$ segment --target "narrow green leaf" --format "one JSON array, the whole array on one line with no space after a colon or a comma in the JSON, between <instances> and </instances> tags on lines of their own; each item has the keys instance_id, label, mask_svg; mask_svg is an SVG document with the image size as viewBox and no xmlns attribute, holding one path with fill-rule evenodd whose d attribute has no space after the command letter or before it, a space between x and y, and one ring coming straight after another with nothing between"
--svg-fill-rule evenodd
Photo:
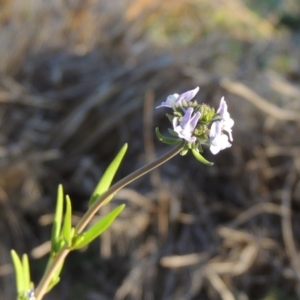
<instances>
[{"instance_id":1,"label":"narrow green leaf","mask_svg":"<svg viewBox=\"0 0 300 300\"><path fill-rule=\"evenodd\" d=\"M101 219L90 228L83 234L83 240L77 244L74 248L74 249L78 249L85 246L95 239L97 237L109 227L115 219L121 212L124 209L125 205L123 204L116 208L107 215Z\"/></svg>"},{"instance_id":2,"label":"narrow green leaf","mask_svg":"<svg viewBox=\"0 0 300 300\"><path fill-rule=\"evenodd\" d=\"M106 170L103 175L95 189L89 201L89 207L105 192L107 191L110 186L113 179L127 150L129 144L125 144L111 163ZM106 204L110 201L112 197L110 197L109 200L106 200Z\"/></svg>"},{"instance_id":3,"label":"narrow green leaf","mask_svg":"<svg viewBox=\"0 0 300 300\"><path fill-rule=\"evenodd\" d=\"M23 268L22 263L17 253L13 250L11 250L11 255L15 271L16 285L17 289L17 293L20 294L25 291L24 276L23 272Z\"/></svg>"},{"instance_id":4,"label":"narrow green leaf","mask_svg":"<svg viewBox=\"0 0 300 300\"><path fill-rule=\"evenodd\" d=\"M60 279L60 277L53 277L50 282L48 286L46 292L47 290L47 294L50 290L52 290L53 287L59 283Z\"/></svg>"},{"instance_id":5,"label":"narrow green leaf","mask_svg":"<svg viewBox=\"0 0 300 300\"><path fill-rule=\"evenodd\" d=\"M72 210L70 197L67 194L66 199L66 210L65 215L62 232L63 233L63 237L66 242L68 246L71 246L72 234Z\"/></svg>"},{"instance_id":6,"label":"narrow green leaf","mask_svg":"<svg viewBox=\"0 0 300 300\"><path fill-rule=\"evenodd\" d=\"M211 166L213 165L213 163L206 160L196 149L193 148L191 149L194 156L198 161L206 165Z\"/></svg>"},{"instance_id":7,"label":"narrow green leaf","mask_svg":"<svg viewBox=\"0 0 300 300\"><path fill-rule=\"evenodd\" d=\"M82 234L78 234L78 235L73 237L72 243L72 247L73 249L77 249L79 247L77 247L84 239L85 233L80 233Z\"/></svg>"},{"instance_id":8,"label":"narrow green leaf","mask_svg":"<svg viewBox=\"0 0 300 300\"><path fill-rule=\"evenodd\" d=\"M157 136L158 139L162 142L166 144L177 144L182 141L180 140L182 139L176 138L172 138L163 136L160 132L158 126L155 130L155 132Z\"/></svg>"},{"instance_id":9,"label":"narrow green leaf","mask_svg":"<svg viewBox=\"0 0 300 300\"><path fill-rule=\"evenodd\" d=\"M30 272L29 262L27 254L23 254L22 259L23 271L23 275L24 287L25 291L27 291L31 289L31 285Z\"/></svg>"},{"instance_id":10,"label":"narrow green leaf","mask_svg":"<svg viewBox=\"0 0 300 300\"><path fill-rule=\"evenodd\" d=\"M63 188L61 184L58 186L57 199L56 208L53 225L52 230L51 249L51 253L54 254L59 250L59 245L60 233L62 224L63 206L63 197L64 199Z\"/></svg>"}]
</instances>

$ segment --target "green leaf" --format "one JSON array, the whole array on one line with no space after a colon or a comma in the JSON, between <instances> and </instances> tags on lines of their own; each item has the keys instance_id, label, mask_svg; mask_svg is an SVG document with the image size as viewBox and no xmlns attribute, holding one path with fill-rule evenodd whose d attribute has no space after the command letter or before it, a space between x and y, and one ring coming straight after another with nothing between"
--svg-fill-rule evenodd
<instances>
[{"instance_id":1,"label":"green leaf","mask_svg":"<svg viewBox=\"0 0 300 300\"><path fill-rule=\"evenodd\" d=\"M60 277L53 277L50 282L47 288L46 292L48 293L53 287L59 283L60 279Z\"/></svg>"},{"instance_id":2,"label":"green leaf","mask_svg":"<svg viewBox=\"0 0 300 300\"><path fill-rule=\"evenodd\" d=\"M115 175L116 171L117 171L124 156L127 150L129 144L125 144L121 149L117 155L108 167L100 180L93 193L89 201L89 207L105 192L108 190ZM106 204L110 201L113 196L112 196L106 200L105 203Z\"/></svg>"},{"instance_id":3,"label":"green leaf","mask_svg":"<svg viewBox=\"0 0 300 300\"><path fill-rule=\"evenodd\" d=\"M95 239L96 238L110 226L115 219L121 212L124 209L125 205L123 204L116 208L107 215L101 219L83 234L83 240L76 244L76 246L74 245L73 249L78 249L85 246Z\"/></svg>"},{"instance_id":4,"label":"green leaf","mask_svg":"<svg viewBox=\"0 0 300 300\"><path fill-rule=\"evenodd\" d=\"M181 139L175 138L173 138L167 137L161 134L158 127L156 127L155 130L156 135L158 139L162 142L166 144L171 145L177 144L181 142Z\"/></svg>"},{"instance_id":5,"label":"green leaf","mask_svg":"<svg viewBox=\"0 0 300 300\"><path fill-rule=\"evenodd\" d=\"M31 284L30 273L29 262L27 254L23 254L22 258L23 272L24 290L27 291L31 290Z\"/></svg>"},{"instance_id":6,"label":"green leaf","mask_svg":"<svg viewBox=\"0 0 300 300\"><path fill-rule=\"evenodd\" d=\"M206 160L196 149L192 148L191 150L195 158L200 162L206 165L211 166L213 165L213 163Z\"/></svg>"},{"instance_id":7,"label":"green leaf","mask_svg":"<svg viewBox=\"0 0 300 300\"><path fill-rule=\"evenodd\" d=\"M77 249L79 247L77 247L84 239L84 237L85 233L82 233L78 234L79 235L73 237L72 243L72 247L73 249Z\"/></svg>"},{"instance_id":8,"label":"green leaf","mask_svg":"<svg viewBox=\"0 0 300 300\"><path fill-rule=\"evenodd\" d=\"M163 136L160 132L158 126L155 130L155 132L157 136L160 141L166 144L177 144L182 141L180 140L182 139L176 138L172 138Z\"/></svg>"},{"instance_id":9,"label":"green leaf","mask_svg":"<svg viewBox=\"0 0 300 300\"><path fill-rule=\"evenodd\" d=\"M65 215L62 232L63 233L63 237L66 242L68 246L71 246L72 234L72 210L70 197L67 194L66 199L66 210Z\"/></svg>"},{"instance_id":10,"label":"green leaf","mask_svg":"<svg viewBox=\"0 0 300 300\"><path fill-rule=\"evenodd\" d=\"M25 291L25 284L24 279L23 268L22 263L17 253L13 250L11 250L11 255L15 271L15 275L16 281L17 292L19 295L23 292Z\"/></svg>"},{"instance_id":11,"label":"green leaf","mask_svg":"<svg viewBox=\"0 0 300 300\"><path fill-rule=\"evenodd\" d=\"M63 197L64 199L63 188L61 184L58 187L57 199L56 208L53 225L52 230L51 249L51 254L54 254L59 251L60 243L59 244L60 237L60 233L62 224L63 208Z\"/></svg>"}]
</instances>

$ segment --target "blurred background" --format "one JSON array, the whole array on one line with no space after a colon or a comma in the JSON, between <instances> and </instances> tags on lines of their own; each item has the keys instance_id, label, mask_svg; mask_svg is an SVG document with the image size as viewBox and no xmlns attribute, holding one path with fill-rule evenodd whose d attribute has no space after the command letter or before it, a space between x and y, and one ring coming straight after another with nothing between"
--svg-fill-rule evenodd
<instances>
[{"instance_id":1,"label":"blurred background","mask_svg":"<svg viewBox=\"0 0 300 300\"><path fill-rule=\"evenodd\" d=\"M157 126L166 134L169 123L165 116L166 110L153 109L170 95L200 86L196 100L218 107L222 95L226 98L231 116L236 121L233 130L234 142L232 147L214 156L205 148L204 156L215 163L211 168L200 164L190 155L175 158L155 171L119 192L115 199L98 214L103 215L119 203L126 203L126 208L111 228L87 249L72 253L67 259L60 283L45 299L142 299L291 300L300 298L300 264L298 250L300 246L300 180L300 0L133 0L129 1L81 0L0 0L0 272L0 299L15 299L15 285L9 250L13 248L20 254L29 253L34 283L38 283L46 263L58 183L62 183L73 204L75 224L86 209L89 197L106 167L124 143L129 142L129 150L117 175L119 179L169 150L170 146L158 143L153 130Z\"/></svg>"}]
</instances>

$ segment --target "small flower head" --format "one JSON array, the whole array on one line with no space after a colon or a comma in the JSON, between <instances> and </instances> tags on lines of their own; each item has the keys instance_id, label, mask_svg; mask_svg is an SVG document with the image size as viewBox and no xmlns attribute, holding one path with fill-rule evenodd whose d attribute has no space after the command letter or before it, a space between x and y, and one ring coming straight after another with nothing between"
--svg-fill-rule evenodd
<instances>
[{"instance_id":1,"label":"small flower head","mask_svg":"<svg viewBox=\"0 0 300 300\"><path fill-rule=\"evenodd\" d=\"M180 94L176 94L170 95L168 96L166 101L161 103L162 104L156 107L157 108L164 107L168 107L172 108L177 104L179 104L180 105L182 100L188 102L193 99L199 90L199 87L194 88L196 89L191 90L179 95Z\"/></svg>"},{"instance_id":2,"label":"small flower head","mask_svg":"<svg viewBox=\"0 0 300 300\"><path fill-rule=\"evenodd\" d=\"M173 130L169 129L170 133L176 138L168 138L161 135L158 129L156 131L158 138L162 141L168 144L175 144L180 142L184 139L185 143L181 154L185 155L190 148L196 159L205 164L212 164L204 159L201 155L202 149L202 145L209 146L212 153L217 154L218 152L231 146L232 139L232 126L234 125L234 121L230 116L226 102L223 97L220 102L220 105L217 111L205 104L200 104L196 101L191 101L195 96L199 89L198 87L180 95L176 94L169 96L166 101L157 107L167 107L172 108L173 112L172 114L166 114L173 126Z\"/></svg>"}]
</instances>

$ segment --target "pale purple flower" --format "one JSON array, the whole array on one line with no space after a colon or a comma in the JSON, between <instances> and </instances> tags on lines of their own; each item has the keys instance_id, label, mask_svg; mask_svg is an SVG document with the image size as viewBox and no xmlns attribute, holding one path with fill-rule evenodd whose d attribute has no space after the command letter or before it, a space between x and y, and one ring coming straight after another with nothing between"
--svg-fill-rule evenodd
<instances>
[{"instance_id":1,"label":"pale purple flower","mask_svg":"<svg viewBox=\"0 0 300 300\"><path fill-rule=\"evenodd\" d=\"M157 108L164 107L168 107L172 108L176 105L174 104L181 104L181 101L184 100L187 102L193 99L199 90L199 87L194 88L196 89L191 90L179 95L180 94L176 94L170 95L168 96L166 101L161 103L162 104L156 107Z\"/></svg>"},{"instance_id":2,"label":"pale purple flower","mask_svg":"<svg viewBox=\"0 0 300 300\"><path fill-rule=\"evenodd\" d=\"M183 115L183 117L181 122L179 126L178 123L178 119L176 116L173 120L173 128L180 138L182 138L189 142L194 142L196 141L196 137L191 135L193 132L201 115L200 112L197 112L192 116L194 109L190 107L186 110L184 117Z\"/></svg>"},{"instance_id":3,"label":"pale purple flower","mask_svg":"<svg viewBox=\"0 0 300 300\"><path fill-rule=\"evenodd\" d=\"M230 114L228 112L227 104L224 98L224 97L221 98L219 109L218 107L217 113L219 113L221 118L221 121L223 121L222 126L222 130L227 131L228 135L229 133L230 141L233 141L232 134L232 129L231 129L234 124L234 123L233 119L230 118Z\"/></svg>"},{"instance_id":4,"label":"pale purple flower","mask_svg":"<svg viewBox=\"0 0 300 300\"><path fill-rule=\"evenodd\" d=\"M217 154L220 151L226 148L231 147L231 143L229 141L233 142L232 133L232 129L231 129L234 124L234 120L230 118L230 115L227 110L227 105L223 97L221 100L220 105L217 111L217 112L220 116L221 119L214 122L213 123L211 127L209 136L211 145L210 144L210 149L213 154ZM225 131L229 134L229 140L227 135L222 132Z\"/></svg>"},{"instance_id":5,"label":"pale purple flower","mask_svg":"<svg viewBox=\"0 0 300 300\"><path fill-rule=\"evenodd\" d=\"M222 133L222 121L215 121L212 125L210 131L209 138L210 136L210 150L213 154L217 154L220 151L231 146L231 144L228 140L228 136L226 134Z\"/></svg>"}]
</instances>

